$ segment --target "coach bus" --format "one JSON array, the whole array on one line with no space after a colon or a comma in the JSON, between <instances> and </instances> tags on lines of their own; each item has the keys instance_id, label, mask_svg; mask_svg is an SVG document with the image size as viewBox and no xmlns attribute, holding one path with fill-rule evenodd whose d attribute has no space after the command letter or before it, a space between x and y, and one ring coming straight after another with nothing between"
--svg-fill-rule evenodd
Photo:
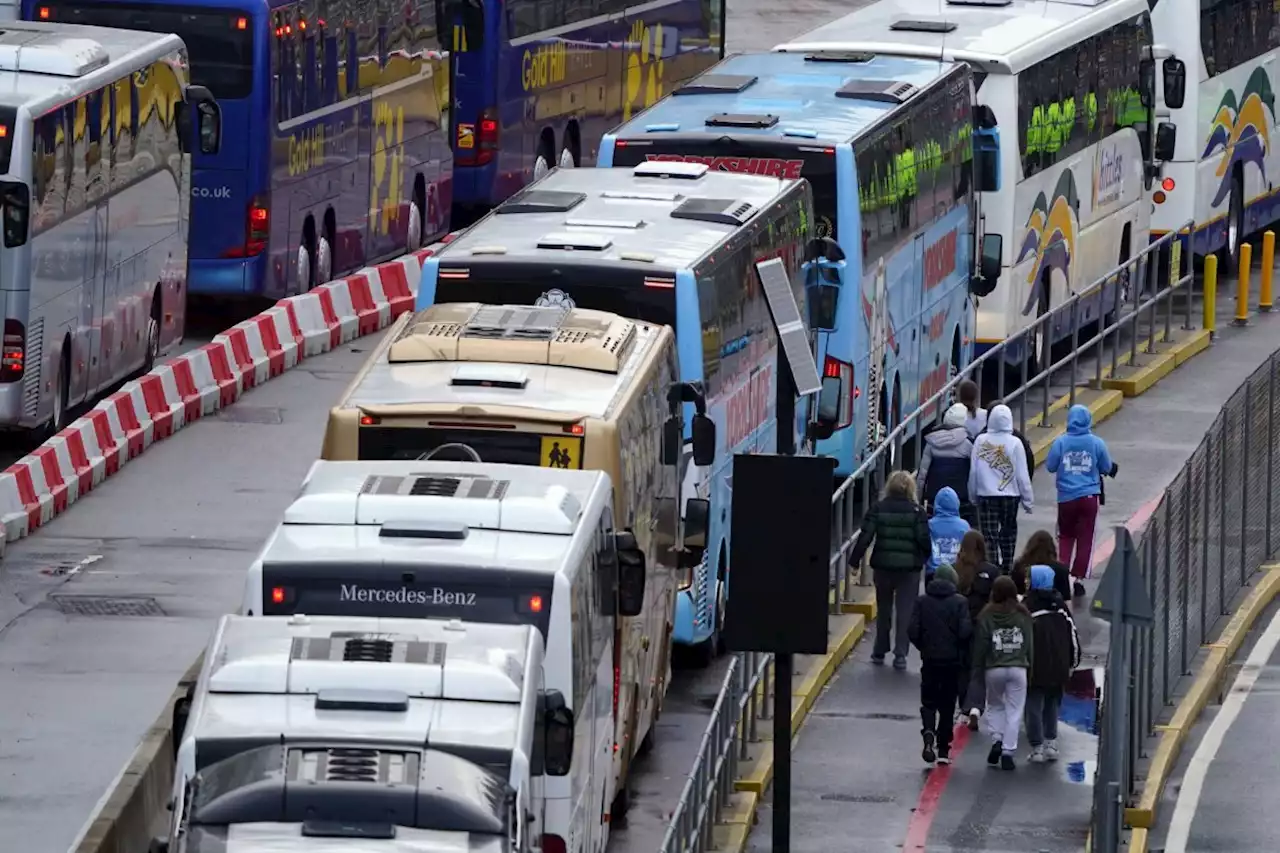
<instances>
[{"instance_id":1,"label":"coach bus","mask_svg":"<svg viewBox=\"0 0 1280 853\"><path fill-rule=\"evenodd\" d=\"M719 427L710 466L692 445L693 417L687 410L684 433L690 459L681 460L682 499L710 501L705 548L685 544L684 562L695 568L678 579L673 638L677 644L694 646L701 660L711 660L718 647L729 586L729 531L732 459L736 453L772 453L777 446L775 373L778 345L766 300L755 274L755 260L782 258L802 312L809 306L801 274L813 218L812 193L806 180L715 173L702 164L644 163L632 169L557 170L504 203L425 263L417 299L419 310L438 303L474 301L595 309L674 329L681 382L702 384L706 412Z\"/></svg>"},{"instance_id":2,"label":"coach bus","mask_svg":"<svg viewBox=\"0 0 1280 853\"><path fill-rule=\"evenodd\" d=\"M819 359L825 373L845 377L846 394L834 435L818 444L818 452L837 459L836 475L848 477L900 417L927 401L970 361L973 320L968 290L980 256L978 190L996 189L998 134L992 126L974 128L973 79L967 67L920 59L863 55L810 56L775 52L732 56L605 137L599 165L628 167L651 161L702 162L717 170L809 178L813 187L817 236L835 238L849 258L832 270L841 284L834 330L820 335ZM975 136L989 168L974 171L971 151Z\"/></svg>"},{"instance_id":3,"label":"coach bus","mask_svg":"<svg viewBox=\"0 0 1280 853\"><path fill-rule=\"evenodd\" d=\"M452 51L454 90L453 140L455 164L453 195L461 216L473 218L555 167L593 166L601 136L610 128L660 99L666 92L712 65L724 54L725 0L659 0L639 3L625 0L578 4L527 0L449 0L446 14L452 13Z\"/></svg>"},{"instance_id":4,"label":"coach bus","mask_svg":"<svg viewBox=\"0 0 1280 853\"><path fill-rule=\"evenodd\" d=\"M1079 289L1093 284L1148 243L1151 213L1148 189L1157 162L1170 156L1169 139L1160 133L1163 150L1153 142L1153 90L1149 62L1153 33L1146 0L1086 0L1082 2L1031 0L979 4L948 0L935 12L905 0L881 0L774 49L796 53L850 51L966 62L974 68L978 102L992 109L1000 128L1017 128L1017 146L1005 145L1001 153L1002 172L1012 178L981 199L987 232L1003 235L1003 271L989 293L978 298L976 344L979 353L1014 335ZM1072 321L1066 315L1051 324L1048 342L1029 335L1028 346L1012 345L1005 351L1010 361L1038 363L1047 344L1070 338ZM1079 325L1094 324L1114 302L1114 290L1107 288L1081 303Z\"/></svg>"},{"instance_id":5,"label":"coach bus","mask_svg":"<svg viewBox=\"0 0 1280 853\"><path fill-rule=\"evenodd\" d=\"M3 208L0 289L4 313L0 374L0 426L30 431L46 425L55 434L67 424L71 410L133 373L148 369L164 351L180 342L184 333L191 147L217 153L220 131L217 108L208 90L188 85L183 43L175 35L9 21L0 34L5 69L0 75L0 201Z\"/></svg>"},{"instance_id":6,"label":"coach bus","mask_svg":"<svg viewBox=\"0 0 1280 853\"><path fill-rule=\"evenodd\" d=\"M448 67L437 36L435 7L430 0L378 0L360 5L344 0L202 0L198 5L171 1L140 3L133 0L24 0L24 18L178 33L187 47L193 81L214 92L231 133L217 153L196 152L192 188L193 222L189 277L192 294L278 297L301 292L360 266L419 248L447 231L452 162L448 144ZM143 78L139 83L143 110L155 87Z\"/></svg>"}]
</instances>

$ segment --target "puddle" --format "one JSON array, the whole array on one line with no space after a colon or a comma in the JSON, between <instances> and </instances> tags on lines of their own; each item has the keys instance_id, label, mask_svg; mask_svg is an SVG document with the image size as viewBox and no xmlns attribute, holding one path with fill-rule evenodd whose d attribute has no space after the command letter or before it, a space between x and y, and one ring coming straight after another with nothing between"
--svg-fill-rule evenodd
<instances>
[{"instance_id":1,"label":"puddle","mask_svg":"<svg viewBox=\"0 0 1280 853\"><path fill-rule=\"evenodd\" d=\"M1059 711L1059 721L1083 733L1096 736L1098 732L1098 709L1101 695L1102 669L1087 668L1076 670L1068 682Z\"/></svg>"}]
</instances>

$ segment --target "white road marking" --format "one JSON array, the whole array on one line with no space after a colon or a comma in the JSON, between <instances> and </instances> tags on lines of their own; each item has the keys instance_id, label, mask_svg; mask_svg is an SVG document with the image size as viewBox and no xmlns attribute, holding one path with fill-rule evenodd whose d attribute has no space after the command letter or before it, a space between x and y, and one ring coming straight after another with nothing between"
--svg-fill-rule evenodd
<instances>
[{"instance_id":1,"label":"white road marking","mask_svg":"<svg viewBox=\"0 0 1280 853\"><path fill-rule=\"evenodd\" d=\"M72 568L68 571L67 576L70 577L75 576L88 567L103 559L103 555L90 555L80 561Z\"/></svg>"},{"instance_id":2,"label":"white road marking","mask_svg":"<svg viewBox=\"0 0 1280 853\"><path fill-rule=\"evenodd\" d=\"M1252 650L1238 674L1229 693L1196 749L1185 774L1172 817L1164 853L1187 853L1191 829L1210 766L1220 750L1230 729L1240 714L1263 669L1280 643L1280 612L1272 619Z\"/></svg>"}]
</instances>

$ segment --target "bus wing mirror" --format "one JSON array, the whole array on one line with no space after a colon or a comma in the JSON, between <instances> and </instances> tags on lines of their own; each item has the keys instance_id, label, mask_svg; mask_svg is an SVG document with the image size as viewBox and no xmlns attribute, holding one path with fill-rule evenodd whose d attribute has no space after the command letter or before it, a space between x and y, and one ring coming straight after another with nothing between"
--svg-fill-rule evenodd
<instances>
[{"instance_id":1,"label":"bus wing mirror","mask_svg":"<svg viewBox=\"0 0 1280 853\"><path fill-rule=\"evenodd\" d=\"M974 296L983 297L990 295L996 288L1001 271L1003 252L1003 244L1002 235L989 233L983 235L981 247L978 275L970 281L970 291Z\"/></svg>"},{"instance_id":2,"label":"bus wing mirror","mask_svg":"<svg viewBox=\"0 0 1280 853\"><path fill-rule=\"evenodd\" d=\"M1160 122L1157 127L1156 140L1153 154L1156 161L1165 162L1173 159L1175 153L1177 130L1176 125L1170 122Z\"/></svg>"},{"instance_id":3,"label":"bus wing mirror","mask_svg":"<svg viewBox=\"0 0 1280 853\"><path fill-rule=\"evenodd\" d=\"M1165 105L1171 109L1178 109L1182 107L1185 100L1186 78L1186 63L1175 57L1165 58L1162 64L1164 99Z\"/></svg>"},{"instance_id":4,"label":"bus wing mirror","mask_svg":"<svg viewBox=\"0 0 1280 853\"><path fill-rule=\"evenodd\" d=\"M185 91L185 101L194 112L199 151L206 154L214 154L219 151L221 138L221 109L209 89L198 85L189 85Z\"/></svg>"},{"instance_id":5,"label":"bus wing mirror","mask_svg":"<svg viewBox=\"0 0 1280 853\"><path fill-rule=\"evenodd\" d=\"M662 465L679 465L683 444L683 429L682 418L678 415L673 415L666 419L663 427L662 450Z\"/></svg>"},{"instance_id":6,"label":"bus wing mirror","mask_svg":"<svg viewBox=\"0 0 1280 853\"><path fill-rule=\"evenodd\" d=\"M983 104L975 104L972 109L973 113L973 123L976 130L990 130L997 127L997 121L993 110L989 105Z\"/></svg>"},{"instance_id":7,"label":"bus wing mirror","mask_svg":"<svg viewBox=\"0 0 1280 853\"><path fill-rule=\"evenodd\" d=\"M615 536L615 546L617 554L619 571L618 582L618 615L625 617L633 617L641 615L644 603L646 579L646 558L634 535L629 532L617 532Z\"/></svg>"},{"instance_id":8,"label":"bus wing mirror","mask_svg":"<svg viewBox=\"0 0 1280 853\"><path fill-rule=\"evenodd\" d=\"M686 501L683 527L684 535L684 547L689 548L705 549L709 530L710 512L710 501L702 498L690 498Z\"/></svg>"},{"instance_id":9,"label":"bus wing mirror","mask_svg":"<svg viewBox=\"0 0 1280 853\"><path fill-rule=\"evenodd\" d=\"M574 715L572 710L568 708L562 693L557 690L550 690L544 696L544 735L545 743L544 770L548 776L565 776L569 774L572 760L574 741Z\"/></svg>"},{"instance_id":10,"label":"bus wing mirror","mask_svg":"<svg viewBox=\"0 0 1280 853\"><path fill-rule=\"evenodd\" d=\"M24 245L28 238L30 199L30 191L25 183L14 181L0 181L0 207L2 207L3 227L3 239L5 248L15 248Z\"/></svg>"},{"instance_id":11,"label":"bus wing mirror","mask_svg":"<svg viewBox=\"0 0 1280 853\"><path fill-rule=\"evenodd\" d=\"M813 429L814 437L819 440L824 440L831 437L839 423L841 411L841 401L845 392L842 376L823 376L817 400L817 410Z\"/></svg>"},{"instance_id":12,"label":"bus wing mirror","mask_svg":"<svg viewBox=\"0 0 1280 853\"><path fill-rule=\"evenodd\" d=\"M696 466L704 467L712 465L715 458L716 436L716 426L710 417L704 414L695 414L692 420L693 459Z\"/></svg>"},{"instance_id":13,"label":"bus wing mirror","mask_svg":"<svg viewBox=\"0 0 1280 853\"><path fill-rule=\"evenodd\" d=\"M1153 59L1142 59L1139 63L1139 90L1140 102L1143 107L1149 109L1153 106L1155 87L1155 67Z\"/></svg>"},{"instance_id":14,"label":"bus wing mirror","mask_svg":"<svg viewBox=\"0 0 1280 853\"><path fill-rule=\"evenodd\" d=\"M972 138L973 154L974 188L981 192L997 192L1001 185L1000 162L999 156L1000 150L999 130L993 128L975 130Z\"/></svg>"}]
</instances>

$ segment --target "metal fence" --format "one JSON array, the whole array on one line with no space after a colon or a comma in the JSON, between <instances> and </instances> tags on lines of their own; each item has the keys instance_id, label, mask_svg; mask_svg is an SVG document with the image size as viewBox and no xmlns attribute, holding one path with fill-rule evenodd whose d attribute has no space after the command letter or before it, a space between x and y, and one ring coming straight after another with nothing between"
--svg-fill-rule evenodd
<instances>
[{"instance_id":1,"label":"metal fence","mask_svg":"<svg viewBox=\"0 0 1280 853\"><path fill-rule=\"evenodd\" d=\"M1155 727L1175 700L1179 680L1188 676L1201 646L1218 633L1217 623L1229 614L1231 603L1280 543L1280 501L1273 500L1273 485L1280 466L1280 447L1276 441L1277 422L1280 418L1280 354L1276 353L1237 389L1191 456L1173 480L1136 541L1143 578L1152 601L1155 618L1149 629L1129 630L1122 653L1128 656L1127 684L1109 683L1102 708L1105 716L1114 690L1128 689L1127 743L1109 743L1104 729L1099 762L1099 789L1117 781L1124 800L1131 800L1139 789L1138 762Z\"/></svg>"},{"instance_id":2,"label":"metal fence","mask_svg":"<svg viewBox=\"0 0 1280 853\"><path fill-rule=\"evenodd\" d=\"M1006 383L1005 370L997 369L998 397L1013 409L1019 430L1030 439L1048 421L1054 402L1052 385L1069 383L1068 405L1074 404L1078 386L1089 383L1097 386L1125 359L1139 359L1161 332L1167 337L1177 322L1184 330L1193 328L1190 260L1181 258L1174 235L1194 227L1190 221L1056 307L1039 315L1023 330L973 361L919 408L891 427L876 448L836 492L832 501L830 573L831 613L840 613L864 578L858 567L848 565L848 556L855 544L864 513L890 472L911 463L923 429L938 421L963 380L981 376L986 364L998 365L1029 347L1038 355L1034 372L1023 358L1018 381ZM738 653L733 656L687 781L673 814L659 853L703 853L711 847L715 824L733 792L737 766L757 741L756 722L769 717L772 658L768 654ZM1068 353L1055 358L1048 330L1065 322L1072 331ZM1092 324L1097 331L1083 338L1081 328L1091 306L1095 318L1101 309L1108 320ZM1156 274L1157 263L1170 263L1167 280Z\"/></svg>"}]
</instances>

